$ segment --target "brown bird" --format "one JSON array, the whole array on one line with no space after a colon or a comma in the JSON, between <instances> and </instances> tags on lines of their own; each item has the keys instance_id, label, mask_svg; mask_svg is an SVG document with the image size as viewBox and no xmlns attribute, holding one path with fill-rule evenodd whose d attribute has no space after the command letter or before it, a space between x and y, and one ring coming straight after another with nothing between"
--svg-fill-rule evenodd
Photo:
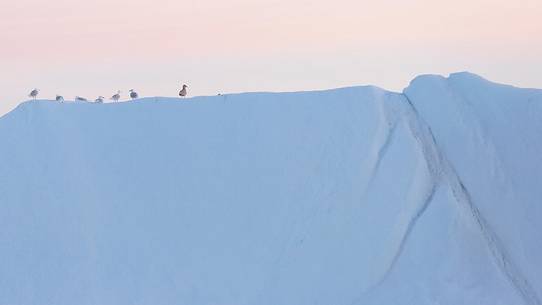
<instances>
[{"instance_id":1,"label":"brown bird","mask_svg":"<svg viewBox=\"0 0 542 305\"><path fill-rule=\"evenodd\" d=\"M187 94L187 90L188 86L187 85L183 85L183 87L181 91L179 92L179 96L181 97L185 97Z\"/></svg>"}]
</instances>

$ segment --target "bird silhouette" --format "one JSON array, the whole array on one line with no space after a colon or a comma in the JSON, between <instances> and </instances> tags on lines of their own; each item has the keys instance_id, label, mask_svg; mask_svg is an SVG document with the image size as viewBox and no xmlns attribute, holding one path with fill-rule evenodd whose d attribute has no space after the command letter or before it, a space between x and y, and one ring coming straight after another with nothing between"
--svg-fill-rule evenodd
<instances>
[{"instance_id":1,"label":"bird silhouette","mask_svg":"<svg viewBox=\"0 0 542 305\"><path fill-rule=\"evenodd\" d=\"M104 102L104 98L103 96L99 96L99 97L95 99L95 103L100 103L100 104Z\"/></svg>"},{"instance_id":2,"label":"bird silhouette","mask_svg":"<svg viewBox=\"0 0 542 305\"><path fill-rule=\"evenodd\" d=\"M29 97L31 97L35 100L37 96L39 93L39 89L36 88L34 89L30 92Z\"/></svg>"},{"instance_id":3,"label":"bird silhouette","mask_svg":"<svg viewBox=\"0 0 542 305\"><path fill-rule=\"evenodd\" d=\"M136 93L134 90L135 89L131 89L129 90L130 94L130 97L133 101L133 99L137 99L138 97L137 91Z\"/></svg>"},{"instance_id":4,"label":"bird silhouette","mask_svg":"<svg viewBox=\"0 0 542 305\"><path fill-rule=\"evenodd\" d=\"M114 102L118 102L119 98L120 100L120 95L121 91L119 89L116 94L115 94L109 99L116 101Z\"/></svg>"},{"instance_id":5,"label":"bird silhouette","mask_svg":"<svg viewBox=\"0 0 542 305\"><path fill-rule=\"evenodd\" d=\"M63 96L57 94L55 100L58 102L64 102L64 100Z\"/></svg>"},{"instance_id":6,"label":"bird silhouette","mask_svg":"<svg viewBox=\"0 0 542 305\"><path fill-rule=\"evenodd\" d=\"M180 98L181 97L185 97L187 94L187 90L188 86L184 84L183 85L182 89L179 93Z\"/></svg>"}]
</instances>

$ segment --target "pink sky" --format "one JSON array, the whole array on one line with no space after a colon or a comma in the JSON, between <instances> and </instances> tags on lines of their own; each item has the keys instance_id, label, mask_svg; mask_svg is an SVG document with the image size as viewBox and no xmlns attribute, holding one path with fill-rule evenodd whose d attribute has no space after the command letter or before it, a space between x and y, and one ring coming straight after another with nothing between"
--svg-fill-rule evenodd
<instances>
[{"instance_id":1,"label":"pink sky","mask_svg":"<svg viewBox=\"0 0 542 305\"><path fill-rule=\"evenodd\" d=\"M168 0L97 0L91 1L69 0L0 0L0 78L3 89L0 93L0 114L5 113L27 97L29 89L39 87L43 98L52 98L57 92L68 98L78 95L94 98L99 95L111 96L116 90L136 89L144 96L175 95L181 82L189 83L192 95L245 91L285 91L329 88L352 85L372 84L400 91L414 75L425 73L447 73L468 70L496 81L529 87L542 87L542 1L458 0L454 1L422 0L339 1L305 0L196 0L190 1Z\"/></svg>"}]
</instances>

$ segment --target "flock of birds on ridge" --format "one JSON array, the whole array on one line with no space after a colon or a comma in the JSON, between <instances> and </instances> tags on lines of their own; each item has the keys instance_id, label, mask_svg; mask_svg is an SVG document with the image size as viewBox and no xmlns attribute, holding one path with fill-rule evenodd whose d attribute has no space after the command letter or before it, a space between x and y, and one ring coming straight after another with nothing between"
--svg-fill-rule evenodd
<instances>
[{"instance_id":1,"label":"flock of birds on ridge","mask_svg":"<svg viewBox=\"0 0 542 305\"><path fill-rule=\"evenodd\" d=\"M179 97L187 97L187 90L188 86L184 84L179 92ZM139 96L137 92L133 89L129 89L129 95L132 100L137 99ZM39 89L35 88L30 93L28 96L35 100L39 93ZM120 92L122 91L118 90L117 93L111 96L110 100L118 102L121 97ZM75 102L90 102L89 100L83 97L77 96L75 98ZM103 103L106 98L102 96L100 96L93 101L96 103ZM56 95L56 102L64 102L64 97L60 95Z\"/></svg>"}]
</instances>

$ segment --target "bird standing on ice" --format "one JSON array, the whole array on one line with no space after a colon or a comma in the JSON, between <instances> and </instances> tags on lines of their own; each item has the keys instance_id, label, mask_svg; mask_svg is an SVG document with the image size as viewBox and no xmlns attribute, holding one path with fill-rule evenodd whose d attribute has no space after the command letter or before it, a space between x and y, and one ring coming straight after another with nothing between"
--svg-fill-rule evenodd
<instances>
[{"instance_id":1,"label":"bird standing on ice","mask_svg":"<svg viewBox=\"0 0 542 305\"><path fill-rule=\"evenodd\" d=\"M31 97L35 100L37 96L39 93L39 89L35 89L37 88L33 89L29 95L29 97Z\"/></svg>"},{"instance_id":2,"label":"bird standing on ice","mask_svg":"<svg viewBox=\"0 0 542 305\"><path fill-rule=\"evenodd\" d=\"M182 89L179 93L180 98L181 97L185 97L187 94L187 90L188 86L184 84L183 85Z\"/></svg>"},{"instance_id":3,"label":"bird standing on ice","mask_svg":"<svg viewBox=\"0 0 542 305\"><path fill-rule=\"evenodd\" d=\"M95 103L100 103L100 104L104 102L104 98L103 96L99 96L99 97L95 99Z\"/></svg>"},{"instance_id":4,"label":"bird standing on ice","mask_svg":"<svg viewBox=\"0 0 542 305\"><path fill-rule=\"evenodd\" d=\"M137 91L136 93L134 90L135 89L131 89L129 90L130 94L130 97L133 101L133 99L137 99L138 97Z\"/></svg>"},{"instance_id":5,"label":"bird standing on ice","mask_svg":"<svg viewBox=\"0 0 542 305\"><path fill-rule=\"evenodd\" d=\"M62 102L60 103L64 102L64 100L63 96L58 95L57 94L55 100L58 102Z\"/></svg>"},{"instance_id":6,"label":"bird standing on ice","mask_svg":"<svg viewBox=\"0 0 542 305\"><path fill-rule=\"evenodd\" d=\"M120 100L120 95L121 91L119 89L116 94L111 97L111 100L115 100L113 101L118 102L119 98Z\"/></svg>"},{"instance_id":7,"label":"bird standing on ice","mask_svg":"<svg viewBox=\"0 0 542 305\"><path fill-rule=\"evenodd\" d=\"M88 102L88 99L84 98L85 97L76 96L75 99L76 102Z\"/></svg>"}]
</instances>

